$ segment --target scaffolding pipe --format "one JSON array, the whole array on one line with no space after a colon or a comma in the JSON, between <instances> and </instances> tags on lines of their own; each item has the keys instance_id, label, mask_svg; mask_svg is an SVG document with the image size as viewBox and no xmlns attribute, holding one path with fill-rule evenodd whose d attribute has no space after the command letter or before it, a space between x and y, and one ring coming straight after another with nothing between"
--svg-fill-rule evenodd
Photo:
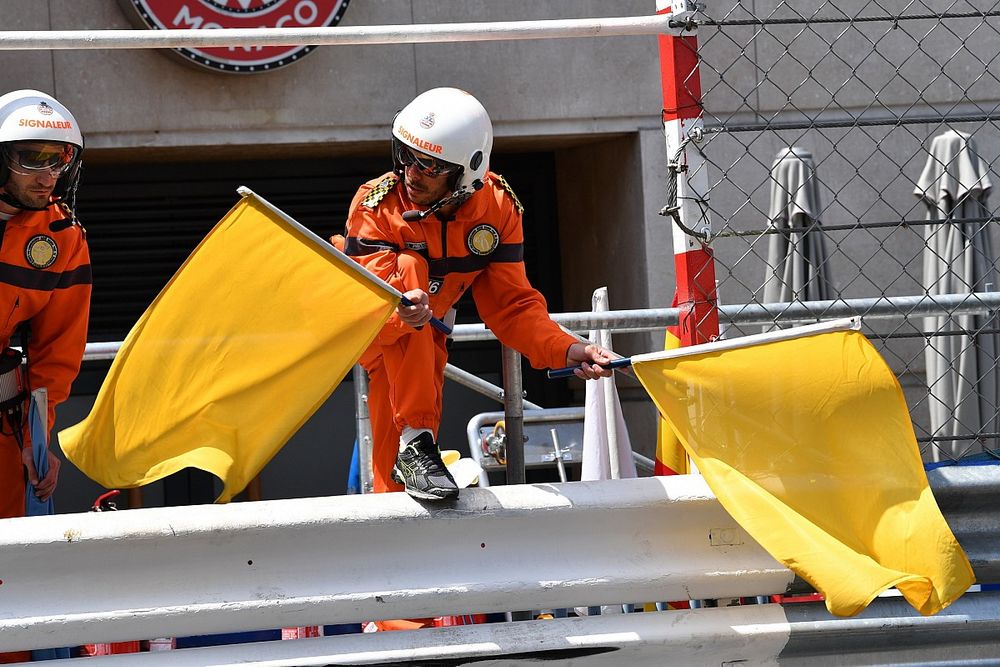
<instances>
[{"instance_id":1,"label":"scaffolding pipe","mask_svg":"<svg viewBox=\"0 0 1000 667\"><path fill-rule=\"evenodd\" d=\"M502 345L502 355L504 394L504 428L506 436L506 484L524 484L526 479L523 430L524 411L523 400L523 386L521 372L521 354L512 348Z\"/></svg>"},{"instance_id":2,"label":"scaffolding pipe","mask_svg":"<svg viewBox=\"0 0 1000 667\"><path fill-rule=\"evenodd\" d=\"M583 421L586 409L582 406L558 408L533 408L526 410L523 414L523 422L528 423L545 423L569 421ZM480 429L487 425L491 425L504 418L504 412L493 412L476 414L467 424L467 438L472 458L482 466L484 453L482 447ZM655 461L637 452L633 451L632 456L637 468L652 474L655 468ZM489 486L488 474L484 471L480 477L480 486L485 488Z\"/></svg>"},{"instance_id":3,"label":"scaffolding pipe","mask_svg":"<svg viewBox=\"0 0 1000 667\"><path fill-rule=\"evenodd\" d=\"M720 320L731 325L750 325L798 323L845 317L860 316L866 319L885 319L966 314L986 314L1000 309L1000 291L929 296L921 295L760 304L736 304L719 306ZM651 308L647 309L615 310L600 313L578 312L552 314L551 319L570 330L607 329L616 332L656 331L678 323L679 308ZM481 323L456 325L452 337L456 341L478 341L495 339L495 335Z\"/></svg>"},{"instance_id":4,"label":"scaffolding pipe","mask_svg":"<svg viewBox=\"0 0 1000 667\"><path fill-rule=\"evenodd\" d=\"M304 45L329 46L440 43L568 38L656 35L669 31L673 20L670 14L648 16L438 24L425 24L283 28L230 28L212 29L0 31L0 50L29 50L206 48L252 46L297 46Z\"/></svg>"},{"instance_id":5,"label":"scaffolding pipe","mask_svg":"<svg viewBox=\"0 0 1000 667\"><path fill-rule=\"evenodd\" d=\"M358 450L358 457L360 488L360 493L369 493L373 491L373 470L371 460L373 444L370 416L368 405L368 374L360 364L355 364L353 369L356 415L356 446Z\"/></svg>"},{"instance_id":6,"label":"scaffolding pipe","mask_svg":"<svg viewBox=\"0 0 1000 667\"><path fill-rule=\"evenodd\" d=\"M886 319L933 315L938 316L951 316L959 314L987 314L1000 309L1000 292L979 292L939 295L920 295L815 301L790 303L746 304L720 307L720 315L734 324L746 325L751 324L789 323L858 316L868 319Z\"/></svg>"},{"instance_id":7,"label":"scaffolding pipe","mask_svg":"<svg viewBox=\"0 0 1000 667\"><path fill-rule=\"evenodd\" d=\"M722 305L719 310L721 320L731 325L746 325L805 322L854 316L861 316L866 319L886 319L931 316L952 316L962 314L989 314L1000 309L1000 291L929 296L923 295L830 300L787 303ZM678 323L679 308L652 308L648 309L615 310L599 313L585 312L555 313L550 318L568 329L579 331L604 328L616 332L656 331ZM455 325L451 338L458 342L496 340L496 335L481 323ZM84 359L88 361L114 359L122 342L87 343Z\"/></svg>"},{"instance_id":8,"label":"scaffolding pipe","mask_svg":"<svg viewBox=\"0 0 1000 667\"><path fill-rule=\"evenodd\" d=\"M501 403L504 403L505 394L504 389L485 380L471 373L449 363L445 368L444 374L446 378L470 389L483 396L496 400ZM535 404L532 401L524 400L522 405L527 409L542 409L542 406Z\"/></svg>"}]
</instances>

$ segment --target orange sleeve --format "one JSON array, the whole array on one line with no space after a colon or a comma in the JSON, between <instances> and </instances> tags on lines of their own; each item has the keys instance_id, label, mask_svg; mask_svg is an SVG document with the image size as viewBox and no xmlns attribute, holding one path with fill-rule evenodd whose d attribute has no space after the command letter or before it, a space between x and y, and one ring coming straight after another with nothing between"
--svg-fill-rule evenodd
<instances>
[{"instance_id":1,"label":"orange sleeve","mask_svg":"<svg viewBox=\"0 0 1000 667\"><path fill-rule=\"evenodd\" d=\"M360 189L352 202L346 227L345 252L369 271L402 293L412 289L428 289L429 271L427 261L416 252L406 249L400 229L391 219L390 215L359 205L370 189L366 186ZM401 336L416 331L400 320L397 313L393 313L377 339L383 344L390 344ZM404 224L400 218L398 225Z\"/></svg>"},{"instance_id":2,"label":"orange sleeve","mask_svg":"<svg viewBox=\"0 0 1000 667\"><path fill-rule=\"evenodd\" d=\"M77 235L76 242L72 245L58 285L53 291L45 307L31 318L28 351L30 388L46 387L48 391L48 425L51 432L55 419L55 407L69 396L71 386L79 371L86 345L92 280L89 252L81 227L73 225L63 233Z\"/></svg>"},{"instance_id":3,"label":"orange sleeve","mask_svg":"<svg viewBox=\"0 0 1000 667\"><path fill-rule=\"evenodd\" d=\"M559 368L565 366L568 347L577 341L564 331L549 317L547 304L542 294L529 284L522 259L514 262L492 262L472 283L473 294L479 314L488 328L493 331L504 344L525 354L534 368ZM511 208L501 226L501 243L523 245L523 234L520 214Z\"/></svg>"}]
</instances>

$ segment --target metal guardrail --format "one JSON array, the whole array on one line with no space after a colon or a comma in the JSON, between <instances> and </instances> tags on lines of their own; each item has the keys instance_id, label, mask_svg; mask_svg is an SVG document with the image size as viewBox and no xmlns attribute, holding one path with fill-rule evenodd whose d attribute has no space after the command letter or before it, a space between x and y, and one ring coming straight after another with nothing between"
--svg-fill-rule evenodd
<instances>
[{"instance_id":1,"label":"metal guardrail","mask_svg":"<svg viewBox=\"0 0 1000 667\"><path fill-rule=\"evenodd\" d=\"M495 664L543 664L549 667L606 667L610 665L653 667L671 665L770 665L863 664L976 665L995 664L996 650L995 639L1000 633L1000 593L978 593L965 596L934 617L921 617L898 598L879 598L854 619L832 619L820 603L775 604L596 616L435 628L417 631L342 635L298 641L278 641L189 649L129 656L130 662L144 666L195 667L238 664L242 666L384 664L403 666ZM88 658L87 666L109 667L122 665L121 657ZM53 666L78 663L54 662Z\"/></svg>"},{"instance_id":2,"label":"metal guardrail","mask_svg":"<svg viewBox=\"0 0 1000 667\"><path fill-rule=\"evenodd\" d=\"M970 466L949 465L928 471L927 477L938 505L956 537L968 556L978 582L1000 583L1000 513L996 512L1000 504L1000 465ZM807 593L814 589L806 582L797 577L789 589L789 593Z\"/></svg>"},{"instance_id":3,"label":"metal guardrail","mask_svg":"<svg viewBox=\"0 0 1000 667\"><path fill-rule=\"evenodd\" d=\"M794 583L792 573L774 560L731 519L698 475L468 489L453 503L425 507L403 494L380 494L8 519L0 521L0 651L166 636L181 636L369 620L616 604L626 601L713 599L786 593ZM981 579L998 569L994 508L1000 492L1000 466L935 474L931 482L943 488L946 519L957 517L956 532ZM388 545L404 546L404 556Z\"/></svg>"},{"instance_id":4,"label":"metal guardrail","mask_svg":"<svg viewBox=\"0 0 1000 667\"><path fill-rule=\"evenodd\" d=\"M793 577L745 534L715 501L702 479L680 477L468 489L453 503L424 506L402 494L379 494L35 517L0 520L0 651L161 636L180 636L370 620L610 604L647 598L717 597L784 591ZM726 549L711 546L706 529L732 536ZM71 578L51 577L52 572L72 573ZM657 525L671 525L671 530L650 530ZM599 539L593 525L603 525ZM403 555L389 545L406 548Z\"/></svg>"},{"instance_id":5,"label":"metal guardrail","mask_svg":"<svg viewBox=\"0 0 1000 667\"><path fill-rule=\"evenodd\" d=\"M929 471L927 476L938 504L949 524L968 556L979 581L1000 583L1000 479L1000 465L983 466L948 466Z\"/></svg>"}]
</instances>

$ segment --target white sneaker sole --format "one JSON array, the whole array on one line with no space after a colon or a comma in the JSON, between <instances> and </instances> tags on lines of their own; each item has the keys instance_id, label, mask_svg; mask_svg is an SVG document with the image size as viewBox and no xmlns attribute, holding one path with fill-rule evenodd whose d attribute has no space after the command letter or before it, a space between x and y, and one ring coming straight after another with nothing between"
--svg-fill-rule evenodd
<instances>
[{"instance_id":1,"label":"white sneaker sole","mask_svg":"<svg viewBox=\"0 0 1000 667\"><path fill-rule=\"evenodd\" d=\"M441 495L437 495L424 491L406 486L402 480L402 476L394 466L392 473L392 479L396 482L403 485L406 493L414 498L422 500L438 501L449 500L457 498L459 490L456 488L454 493L445 496Z\"/></svg>"}]
</instances>

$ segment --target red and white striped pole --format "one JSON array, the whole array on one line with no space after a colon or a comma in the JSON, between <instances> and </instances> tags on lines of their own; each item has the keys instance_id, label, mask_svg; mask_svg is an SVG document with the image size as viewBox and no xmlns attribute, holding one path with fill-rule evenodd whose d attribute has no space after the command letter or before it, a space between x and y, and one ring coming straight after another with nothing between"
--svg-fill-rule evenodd
<instances>
[{"instance_id":1,"label":"red and white striped pole","mask_svg":"<svg viewBox=\"0 0 1000 667\"><path fill-rule=\"evenodd\" d=\"M698 198L708 192L707 166L698 150L692 146L691 138L700 135L702 127L701 110L701 88L696 30L692 24L658 36L663 104L663 120L668 158L674 164L668 177L675 180L669 185L676 188L676 201L667 201L667 207L672 207L671 223L675 265L676 287L672 306L681 308L678 326L667 327L664 348L669 349L707 342L718 336L719 328L714 260L711 248L686 230L711 233L711 225L706 208L699 206ZM669 424L660 418L654 472L658 475L687 474L691 469L687 455ZM673 14L678 22L684 22L694 11L694 3L689 0L657 0L657 14Z\"/></svg>"},{"instance_id":2,"label":"red and white striped pole","mask_svg":"<svg viewBox=\"0 0 1000 667\"><path fill-rule=\"evenodd\" d=\"M674 33L658 35L663 99L663 118L668 159L676 159L682 170L677 178L677 214L684 227L694 231L711 233L711 222L697 200L708 192L707 168L700 154L691 144L689 138L700 134L703 125L701 117L701 86L698 54L697 31L692 27L676 28ZM712 341L719 333L714 260L711 248L673 222L672 227L676 279L675 306L682 308L677 334L681 347ZM674 14L678 21L683 21L694 11L694 3L689 0L657 0L657 14Z\"/></svg>"}]
</instances>

